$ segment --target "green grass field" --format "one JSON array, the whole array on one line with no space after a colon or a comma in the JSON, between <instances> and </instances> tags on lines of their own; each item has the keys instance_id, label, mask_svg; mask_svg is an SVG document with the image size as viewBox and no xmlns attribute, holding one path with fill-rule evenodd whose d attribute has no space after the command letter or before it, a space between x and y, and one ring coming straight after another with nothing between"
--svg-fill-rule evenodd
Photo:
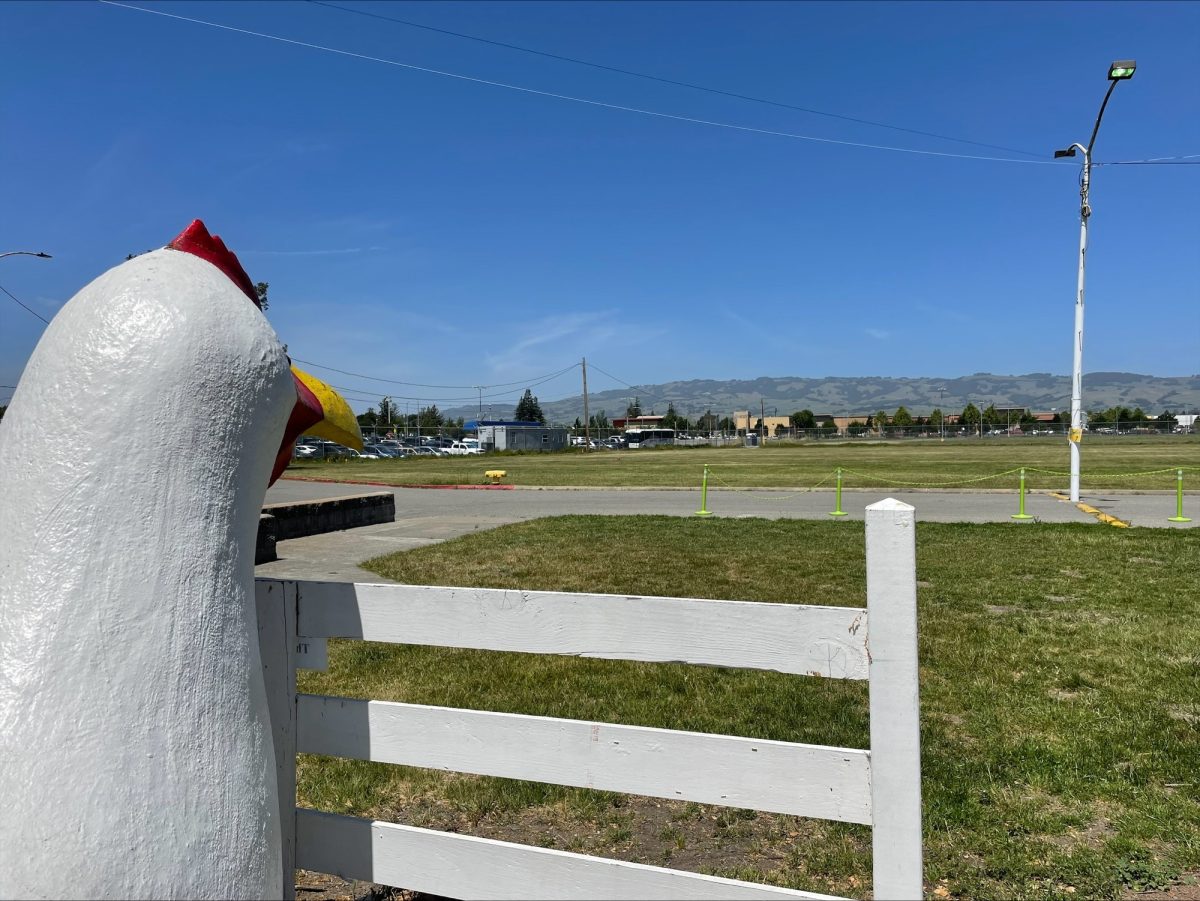
<instances>
[{"instance_id":1,"label":"green grass field","mask_svg":"<svg viewBox=\"0 0 1200 901\"><path fill-rule=\"evenodd\" d=\"M1115 898L1128 891L1164 886L1200 867L1200 689L1200 595L1197 591L1197 532L1045 524L1036 531L1004 525L920 524L917 532L926 880L935 898ZM427 770L305 756L300 769L301 802L323 809L858 897L870 896L870 831L865 827ZM860 524L746 519L710 521L661 517L563 517L514 525L369 562L368 567L402 582L851 605L865 604L864 534ZM301 673L301 691L644 725L855 747L868 745L866 684L713 668L335 642L328 673Z\"/></svg>"},{"instance_id":2,"label":"green grass field","mask_svg":"<svg viewBox=\"0 0 1200 901\"><path fill-rule=\"evenodd\" d=\"M891 442L825 441L758 448L670 448L629 451L563 452L325 463L318 461L298 461L289 468L288 476L329 478L345 481L373 481L388 484L482 484L485 470L499 468L507 472L505 483L521 486L644 487L699 487L704 464L710 464L714 487L806 488L832 485L834 469L843 467L846 487L909 486L921 487L1016 488L1016 468L1027 467L1030 488L1061 489L1067 484L1068 450L1065 440L1046 438L991 438L940 442L933 438ZM1200 438L1191 436L1145 437L1087 438L1083 448L1082 487L1158 490L1175 488L1174 468L1186 467L1185 483L1200 487ZM1164 470L1154 475L1138 474Z\"/></svg>"}]
</instances>

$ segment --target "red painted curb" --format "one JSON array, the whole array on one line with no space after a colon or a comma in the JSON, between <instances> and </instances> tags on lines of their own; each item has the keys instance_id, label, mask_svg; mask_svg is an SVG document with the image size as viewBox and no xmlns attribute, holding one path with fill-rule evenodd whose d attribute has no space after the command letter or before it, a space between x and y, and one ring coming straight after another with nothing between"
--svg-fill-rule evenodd
<instances>
[{"instance_id":1,"label":"red painted curb","mask_svg":"<svg viewBox=\"0 0 1200 901\"><path fill-rule=\"evenodd\" d=\"M513 490L516 486L489 484L480 485L466 484L398 484L367 481L360 481L350 482L328 478L293 476L284 476L280 479L311 482L352 485L364 485L394 488L427 489L466 490Z\"/></svg>"}]
</instances>

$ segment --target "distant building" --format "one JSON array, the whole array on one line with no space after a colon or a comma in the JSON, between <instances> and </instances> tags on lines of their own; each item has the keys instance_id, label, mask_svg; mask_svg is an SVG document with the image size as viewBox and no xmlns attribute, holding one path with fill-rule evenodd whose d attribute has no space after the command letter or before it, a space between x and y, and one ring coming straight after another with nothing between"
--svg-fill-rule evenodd
<instances>
[{"instance_id":1,"label":"distant building","mask_svg":"<svg viewBox=\"0 0 1200 901\"><path fill-rule=\"evenodd\" d=\"M613 418L612 425L613 429L623 430L631 428L659 428L664 417L661 415L640 415L640 416L624 418Z\"/></svg>"},{"instance_id":2,"label":"distant building","mask_svg":"<svg viewBox=\"0 0 1200 901\"><path fill-rule=\"evenodd\" d=\"M543 451L551 451L565 449L567 445L568 429L549 427L537 422L514 421L475 420L464 424L464 430L475 432L482 450Z\"/></svg>"}]
</instances>

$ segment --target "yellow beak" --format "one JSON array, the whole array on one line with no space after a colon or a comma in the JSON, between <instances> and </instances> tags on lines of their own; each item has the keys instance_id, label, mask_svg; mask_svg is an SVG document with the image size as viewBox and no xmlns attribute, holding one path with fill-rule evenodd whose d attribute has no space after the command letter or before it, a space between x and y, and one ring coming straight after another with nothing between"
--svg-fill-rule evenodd
<instances>
[{"instance_id":1,"label":"yellow beak","mask_svg":"<svg viewBox=\"0 0 1200 901\"><path fill-rule=\"evenodd\" d=\"M304 433L329 440L360 451L364 446L361 432L356 416L346 401L333 387L292 365L292 371L295 379L309 389L319 402L323 411L323 419L316 423L307 427Z\"/></svg>"}]
</instances>

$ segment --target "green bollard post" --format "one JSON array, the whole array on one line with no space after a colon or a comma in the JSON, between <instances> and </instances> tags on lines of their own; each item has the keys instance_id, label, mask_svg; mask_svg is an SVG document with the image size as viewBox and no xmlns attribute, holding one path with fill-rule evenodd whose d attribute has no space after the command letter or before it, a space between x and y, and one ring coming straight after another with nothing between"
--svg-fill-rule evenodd
<instances>
[{"instance_id":1,"label":"green bollard post","mask_svg":"<svg viewBox=\"0 0 1200 901\"><path fill-rule=\"evenodd\" d=\"M702 482L702 498L701 509L694 514L698 516L706 516L713 515L707 509L706 505L708 472L708 465L705 463L704 468Z\"/></svg>"},{"instance_id":2,"label":"green bollard post","mask_svg":"<svg viewBox=\"0 0 1200 901\"><path fill-rule=\"evenodd\" d=\"M1177 474L1176 509L1176 516L1167 518L1173 522L1191 522L1191 518L1183 516L1183 469L1178 469Z\"/></svg>"},{"instance_id":3,"label":"green bollard post","mask_svg":"<svg viewBox=\"0 0 1200 901\"><path fill-rule=\"evenodd\" d=\"M1013 514L1011 518L1020 520L1031 519L1035 517L1026 513L1025 501L1026 495L1025 468L1020 470L1019 497L1019 513Z\"/></svg>"},{"instance_id":4,"label":"green bollard post","mask_svg":"<svg viewBox=\"0 0 1200 901\"><path fill-rule=\"evenodd\" d=\"M836 469L836 487L835 491L836 505L836 509L828 514L832 516L843 516L848 515L842 509L842 468Z\"/></svg>"}]
</instances>

